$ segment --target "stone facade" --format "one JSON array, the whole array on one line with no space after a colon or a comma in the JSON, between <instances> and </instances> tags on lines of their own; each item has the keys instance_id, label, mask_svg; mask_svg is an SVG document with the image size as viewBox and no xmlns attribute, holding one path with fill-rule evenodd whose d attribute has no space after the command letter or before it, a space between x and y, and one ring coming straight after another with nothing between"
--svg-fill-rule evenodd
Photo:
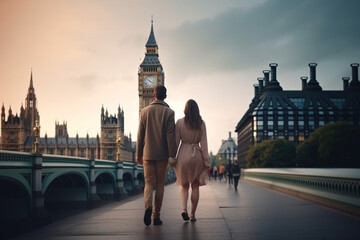
<instances>
[{"instance_id":1,"label":"stone facade","mask_svg":"<svg viewBox=\"0 0 360 240\"><path fill-rule=\"evenodd\" d=\"M82 138L77 135L74 137L69 137L67 130L67 123L63 123L55 122L55 137L48 137L47 134L39 139L39 152L43 154L49 154L81 157L95 159L117 160L116 155L118 151L118 146L116 141L120 136L120 161L134 161L135 145L132 141L131 136L124 136L124 112L119 106L117 116L109 115L107 109L104 114L104 109L102 106L101 113L101 136L91 137L87 136ZM32 131L35 125L35 120L40 120L35 93L32 74L31 73L30 84L25 102L25 108L21 105L20 114L13 114L11 107L9 109L7 118L6 120L5 108L3 104L1 111L1 142L0 149L5 150L28 152L33 152L34 134Z\"/></svg>"}]
</instances>

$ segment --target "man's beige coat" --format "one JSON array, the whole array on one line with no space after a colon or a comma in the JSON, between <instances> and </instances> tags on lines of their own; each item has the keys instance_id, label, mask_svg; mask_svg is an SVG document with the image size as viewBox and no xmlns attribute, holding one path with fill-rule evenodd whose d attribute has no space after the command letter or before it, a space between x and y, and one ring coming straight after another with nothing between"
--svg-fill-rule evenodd
<instances>
[{"instance_id":1,"label":"man's beige coat","mask_svg":"<svg viewBox=\"0 0 360 240\"><path fill-rule=\"evenodd\" d=\"M136 155L137 159L141 157L145 160L166 160L170 157L174 158L176 154L175 131L175 127L174 112L164 101L158 100L154 100L150 105L141 110L140 115L138 132L137 139Z\"/></svg>"}]
</instances>

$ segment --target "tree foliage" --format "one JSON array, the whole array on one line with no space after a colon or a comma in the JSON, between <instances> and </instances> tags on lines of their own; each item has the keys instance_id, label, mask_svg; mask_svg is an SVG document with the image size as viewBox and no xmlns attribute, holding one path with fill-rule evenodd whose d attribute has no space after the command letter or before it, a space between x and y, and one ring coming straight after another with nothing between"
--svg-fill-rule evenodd
<instances>
[{"instance_id":1,"label":"tree foliage","mask_svg":"<svg viewBox=\"0 0 360 240\"><path fill-rule=\"evenodd\" d=\"M360 127L344 122L339 122L334 124L329 124L317 129L311 134L309 138L299 145L296 150L296 161L300 167L339 167L343 168L354 167L360 167L360 161L359 157L360 153L360 146L359 142L360 136Z\"/></svg>"},{"instance_id":2,"label":"tree foliage","mask_svg":"<svg viewBox=\"0 0 360 240\"><path fill-rule=\"evenodd\" d=\"M296 149L294 144L284 139L275 139L273 140L267 140L260 143L251 147L246 157L247 163L247 167L249 168L284 167L295 167L295 155Z\"/></svg>"}]
</instances>

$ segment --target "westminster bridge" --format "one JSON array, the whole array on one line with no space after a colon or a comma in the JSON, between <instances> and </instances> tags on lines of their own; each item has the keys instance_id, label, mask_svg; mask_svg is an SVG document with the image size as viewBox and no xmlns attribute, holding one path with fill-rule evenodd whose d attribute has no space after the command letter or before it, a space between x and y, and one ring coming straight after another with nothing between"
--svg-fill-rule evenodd
<instances>
[{"instance_id":1,"label":"westminster bridge","mask_svg":"<svg viewBox=\"0 0 360 240\"><path fill-rule=\"evenodd\" d=\"M120 162L73 157L35 154L5 151L0 151L0 224L2 236L6 238L4 228L16 228L17 232L23 224L34 227L51 222L51 217L48 213L47 208L69 206L93 208L100 206L103 199L128 200L119 202L111 201L106 205L82 213L20 236L15 239L61 239L96 238L105 237L109 239L143 239L146 235L148 239L238 239L302 239L357 239L360 234L360 169L247 169L243 171L238 192L234 192L233 187L224 182L212 181L201 190L197 224L181 225L179 191L174 184L167 185L162 214L166 228L145 228L142 223L143 207L142 196L136 194L142 192L144 185L143 167L131 162ZM167 182L171 183L176 179L173 169L168 169Z\"/></svg>"}]
</instances>

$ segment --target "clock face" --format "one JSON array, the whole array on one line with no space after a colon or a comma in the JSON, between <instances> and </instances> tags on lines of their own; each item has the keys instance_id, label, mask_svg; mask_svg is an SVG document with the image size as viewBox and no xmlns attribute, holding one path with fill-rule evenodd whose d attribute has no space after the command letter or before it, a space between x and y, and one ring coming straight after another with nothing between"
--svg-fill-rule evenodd
<instances>
[{"instance_id":1,"label":"clock face","mask_svg":"<svg viewBox=\"0 0 360 240\"><path fill-rule=\"evenodd\" d=\"M156 85L156 78L153 76L147 76L144 80L144 84L145 88L154 88Z\"/></svg>"}]
</instances>

